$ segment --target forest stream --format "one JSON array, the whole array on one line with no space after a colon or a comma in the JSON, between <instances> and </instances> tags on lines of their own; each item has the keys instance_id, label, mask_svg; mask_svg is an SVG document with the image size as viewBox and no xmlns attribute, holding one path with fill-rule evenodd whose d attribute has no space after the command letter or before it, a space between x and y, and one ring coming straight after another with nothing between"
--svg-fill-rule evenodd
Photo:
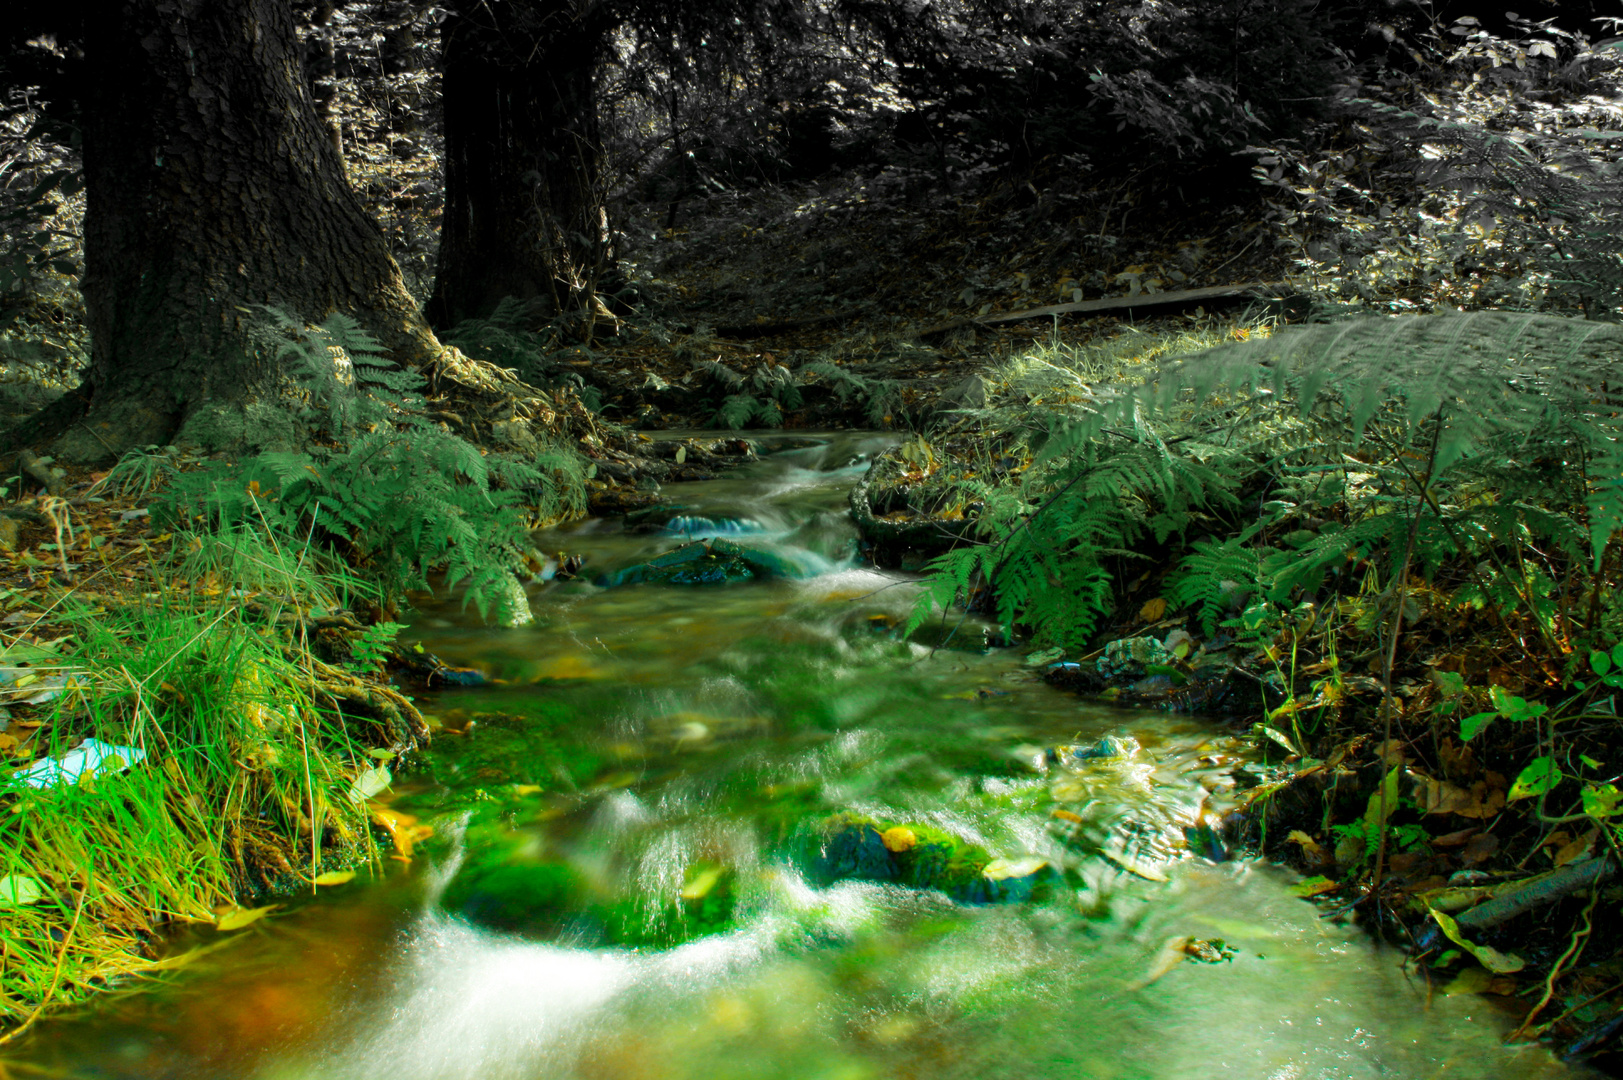
<instances>
[{"instance_id":1,"label":"forest stream","mask_svg":"<svg viewBox=\"0 0 1623 1080\"><path fill-rule=\"evenodd\" d=\"M845 496L893 435L761 436L761 458L720 479L666 487L681 511L653 532L592 519L541 536L541 549L585 556L579 577L531 586L532 625L491 629L455 602L423 603L405 640L491 681L438 691L421 705L443 725L429 750L379 798L411 860L380 860L350 883L226 935L207 927L178 937L173 952L199 951L181 971L39 1028L5 1066L13 1076L439 1080L454 1078L861 1080L865 1078L1532 1077L1577 1075L1540 1046L1503 1047L1511 1023L1478 993L1453 993L1329 908L1298 896L1292 872L1224 851L1208 831L1236 801L1234 773L1256 763L1256 746L1219 721L1094 704L1047 686L1021 647L1001 647L994 627L955 616L909 643L898 636L916 595L906 575L862 568ZM613 583L616 572L714 535L758 554L776 573L722 584Z\"/></svg>"}]
</instances>

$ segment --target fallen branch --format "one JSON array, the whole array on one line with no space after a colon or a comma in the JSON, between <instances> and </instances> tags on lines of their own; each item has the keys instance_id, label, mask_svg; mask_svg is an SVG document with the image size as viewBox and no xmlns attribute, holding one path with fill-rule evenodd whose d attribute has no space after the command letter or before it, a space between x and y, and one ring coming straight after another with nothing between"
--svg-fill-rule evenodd
<instances>
[{"instance_id":1,"label":"fallen branch","mask_svg":"<svg viewBox=\"0 0 1623 1080\"><path fill-rule=\"evenodd\" d=\"M1270 292L1278 292L1288 287L1282 282L1245 285L1230 285L1151 293L1147 292L1129 296L1043 306L1010 313L965 317L931 325L914 331L916 337L925 337L969 325L996 325L1046 316L1077 313L1092 313L1164 306L1181 306L1207 300L1226 299L1263 298Z\"/></svg>"},{"instance_id":2,"label":"fallen branch","mask_svg":"<svg viewBox=\"0 0 1623 1080\"><path fill-rule=\"evenodd\" d=\"M1609 857L1570 863L1556 870L1508 887L1485 902L1460 913L1455 921L1462 932L1474 932L1493 927L1527 911L1549 904L1579 890L1592 886L1616 873L1618 864ZM1419 937L1418 946L1423 951L1441 944L1442 931L1433 926Z\"/></svg>"}]
</instances>

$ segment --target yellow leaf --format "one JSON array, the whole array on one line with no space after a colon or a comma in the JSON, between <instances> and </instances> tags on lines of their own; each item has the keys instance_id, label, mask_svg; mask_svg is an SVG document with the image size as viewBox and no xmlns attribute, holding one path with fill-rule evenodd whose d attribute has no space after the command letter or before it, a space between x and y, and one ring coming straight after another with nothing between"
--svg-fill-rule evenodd
<instances>
[{"instance_id":1,"label":"yellow leaf","mask_svg":"<svg viewBox=\"0 0 1623 1080\"><path fill-rule=\"evenodd\" d=\"M704 870L697 874L692 881L683 887L680 894L683 900L694 900L701 899L710 893L719 882L725 872L723 868L712 867Z\"/></svg>"},{"instance_id":2,"label":"yellow leaf","mask_svg":"<svg viewBox=\"0 0 1623 1080\"><path fill-rule=\"evenodd\" d=\"M917 837L913 831L903 826L896 826L887 830L882 834L881 838L887 850L896 853L908 851L917 845Z\"/></svg>"},{"instance_id":3,"label":"yellow leaf","mask_svg":"<svg viewBox=\"0 0 1623 1080\"><path fill-rule=\"evenodd\" d=\"M1141 607L1139 614L1140 620L1148 623L1157 621L1163 617L1167 609L1167 601L1163 598L1158 597L1150 600Z\"/></svg>"},{"instance_id":4,"label":"yellow leaf","mask_svg":"<svg viewBox=\"0 0 1623 1080\"><path fill-rule=\"evenodd\" d=\"M1320 856L1324 853L1321 845L1308 834L1300 830L1291 830L1287 838L1287 842L1299 844L1305 853L1315 856Z\"/></svg>"},{"instance_id":5,"label":"yellow leaf","mask_svg":"<svg viewBox=\"0 0 1623 1080\"><path fill-rule=\"evenodd\" d=\"M323 873L313 879L313 883L319 886L334 886L344 884L354 879L356 873L353 869L343 871L331 871Z\"/></svg>"},{"instance_id":6,"label":"yellow leaf","mask_svg":"<svg viewBox=\"0 0 1623 1080\"><path fill-rule=\"evenodd\" d=\"M280 905L270 905L251 909L232 908L219 915L216 922L217 929L223 932L234 931L255 923Z\"/></svg>"},{"instance_id":7,"label":"yellow leaf","mask_svg":"<svg viewBox=\"0 0 1623 1080\"><path fill-rule=\"evenodd\" d=\"M982 869L982 877L995 881L1017 879L1031 876L1050 864L1045 859L1034 857L1008 860L995 859Z\"/></svg>"}]
</instances>

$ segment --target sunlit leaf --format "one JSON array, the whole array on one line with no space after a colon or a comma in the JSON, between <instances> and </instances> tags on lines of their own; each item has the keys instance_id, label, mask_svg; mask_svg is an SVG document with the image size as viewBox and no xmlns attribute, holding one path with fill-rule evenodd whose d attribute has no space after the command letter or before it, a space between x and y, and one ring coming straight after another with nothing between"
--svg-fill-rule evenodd
<instances>
[{"instance_id":1,"label":"sunlit leaf","mask_svg":"<svg viewBox=\"0 0 1623 1080\"><path fill-rule=\"evenodd\" d=\"M1389 768L1380 789L1369 796L1364 817L1366 823L1367 837L1372 842L1379 826L1398 809L1400 770L1396 768Z\"/></svg>"},{"instance_id":2,"label":"sunlit leaf","mask_svg":"<svg viewBox=\"0 0 1623 1080\"><path fill-rule=\"evenodd\" d=\"M1619 804L1623 799L1623 793L1615 785L1608 784L1596 787L1586 787L1581 793L1582 805L1585 814L1597 818L1613 816L1620 812Z\"/></svg>"},{"instance_id":3,"label":"sunlit leaf","mask_svg":"<svg viewBox=\"0 0 1623 1080\"><path fill-rule=\"evenodd\" d=\"M1542 756L1535 759L1520 772L1506 797L1508 802L1542 795L1551 790L1560 782L1561 774L1552 756Z\"/></svg>"},{"instance_id":4,"label":"sunlit leaf","mask_svg":"<svg viewBox=\"0 0 1623 1080\"><path fill-rule=\"evenodd\" d=\"M1496 974L1507 974L1521 970L1525 965L1525 961L1515 955L1502 953L1488 946L1476 945L1464 937L1457 923L1450 915L1433 909L1430 914L1449 939L1473 955L1486 969Z\"/></svg>"},{"instance_id":5,"label":"sunlit leaf","mask_svg":"<svg viewBox=\"0 0 1623 1080\"><path fill-rule=\"evenodd\" d=\"M1291 886L1290 891L1295 896L1306 898L1324 894L1340 888L1340 883L1321 875L1307 878Z\"/></svg>"},{"instance_id":6,"label":"sunlit leaf","mask_svg":"<svg viewBox=\"0 0 1623 1080\"><path fill-rule=\"evenodd\" d=\"M319 886L334 886L344 884L354 879L356 872L351 870L325 872L313 878L313 883Z\"/></svg>"},{"instance_id":7,"label":"sunlit leaf","mask_svg":"<svg viewBox=\"0 0 1623 1080\"><path fill-rule=\"evenodd\" d=\"M358 804L388 789L393 777L387 767L380 765L362 771L356 778L348 794L349 801Z\"/></svg>"},{"instance_id":8,"label":"sunlit leaf","mask_svg":"<svg viewBox=\"0 0 1623 1080\"><path fill-rule=\"evenodd\" d=\"M1016 859L995 859L983 868L982 876L989 880L1009 880L1029 877L1049 865L1047 860L1035 857Z\"/></svg>"},{"instance_id":9,"label":"sunlit leaf","mask_svg":"<svg viewBox=\"0 0 1623 1080\"><path fill-rule=\"evenodd\" d=\"M49 897L51 893L42 882L35 878L22 875L0 875L0 906L19 906L37 903Z\"/></svg>"},{"instance_id":10,"label":"sunlit leaf","mask_svg":"<svg viewBox=\"0 0 1623 1080\"><path fill-rule=\"evenodd\" d=\"M917 845L917 838L914 831L904 826L896 826L886 830L881 836L884 846L890 851L894 853L904 852L910 850Z\"/></svg>"}]
</instances>

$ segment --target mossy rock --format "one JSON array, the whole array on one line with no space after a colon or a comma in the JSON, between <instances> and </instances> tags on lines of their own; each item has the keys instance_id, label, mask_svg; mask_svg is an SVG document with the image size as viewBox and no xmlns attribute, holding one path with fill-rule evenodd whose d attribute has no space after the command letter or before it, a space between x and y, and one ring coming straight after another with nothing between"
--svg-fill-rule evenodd
<instances>
[{"instance_id":1,"label":"mossy rock","mask_svg":"<svg viewBox=\"0 0 1623 1080\"><path fill-rule=\"evenodd\" d=\"M1062 880L1058 870L1042 860L998 860L984 849L922 822L887 821L845 812L822 820L813 832L818 847L808 866L812 877L824 885L843 880L892 882L913 888L939 890L957 902L975 904L1024 901L1040 897Z\"/></svg>"},{"instance_id":2,"label":"mossy rock","mask_svg":"<svg viewBox=\"0 0 1623 1080\"><path fill-rule=\"evenodd\" d=\"M602 577L598 583L605 587L647 583L675 585L724 585L759 579L804 577L803 569L777 555L719 538L685 544L655 558Z\"/></svg>"},{"instance_id":3,"label":"mossy rock","mask_svg":"<svg viewBox=\"0 0 1623 1080\"><path fill-rule=\"evenodd\" d=\"M574 867L558 862L511 862L488 867L474 867L463 870L453 881L442 899L442 907L461 915L476 925L498 930L536 934L553 934L562 929L587 898L587 887Z\"/></svg>"}]
</instances>

